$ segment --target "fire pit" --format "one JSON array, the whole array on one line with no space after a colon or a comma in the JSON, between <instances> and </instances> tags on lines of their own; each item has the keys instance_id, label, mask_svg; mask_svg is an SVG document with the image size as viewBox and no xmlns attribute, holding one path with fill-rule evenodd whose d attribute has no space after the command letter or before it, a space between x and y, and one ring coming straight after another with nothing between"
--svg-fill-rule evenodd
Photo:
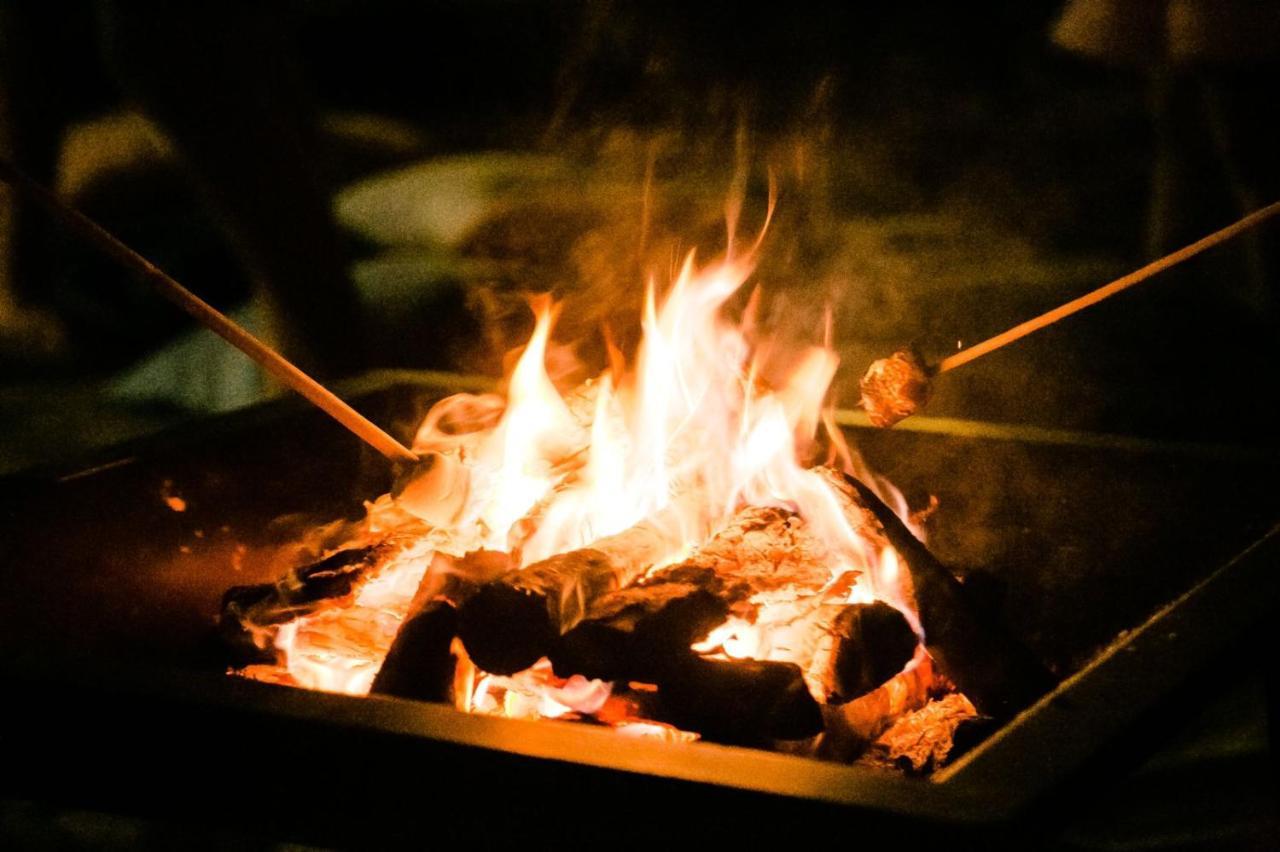
<instances>
[{"instance_id":1,"label":"fire pit","mask_svg":"<svg viewBox=\"0 0 1280 852\"><path fill-rule=\"evenodd\" d=\"M642 341L631 358L610 345L610 369L564 393L547 374L556 307L546 296L532 303L538 321L501 394L456 394L433 405L416 434L409 466L358 522L323 525L309 537L320 558L269 583L237 585L226 593L220 625L238 675L269 682L358 695L370 693L448 702L465 711L511 718L576 720L611 728L621 736L745 744L844 761L863 759L927 772L947 761L960 735L1005 719L1049 688L1053 677L989 619L977 617L955 578L918 543L914 519L894 487L869 473L822 409L838 359L830 346L798 343L758 328L754 297L734 319L729 304L754 270L753 252L698 266L691 255L663 298L648 290ZM827 465L807 467L826 440Z\"/></svg>"},{"instance_id":2,"label":"fire pit","mask_svg":"<svg viewBox=\"0 0 1280 852\"><path fill-rule=\"evenodd\" d=\"M929 780L739 747L629 739L602 728L471 715L424 702L323 694L229 678L215 626L226 589L274 580L303 558L281 544L323 518L355 518L392 484L382 461L368 457L322 415L281 402L125 448L79 470L34 474L4 482L4 581L0 641L11 699L5 703L6 792L110 807L238 821L329 840L410 839L441 831L479 839L507 836L573 803L569 833L627 829L632 837L663 836L677 819L700 829L749 834L756 825L787 825L800 834L821 831L856 812L864 830L910 837L949 825L991 826L1017 817L1109 744L1277 600L1274 460L1223 449L1167 446L1039 433L1005 435L926 420L904 431L851 430L869 465L892 479L912 503L937 495L930 547L972 586L1004 589L991 597L993 616L1065 678L1060 686ZM401 435L409 435L430 402L460 388L421 378L382 375L349 393L359 407ZM421 785L400 780L417 772Z\"/></svg>"}]
</instances>

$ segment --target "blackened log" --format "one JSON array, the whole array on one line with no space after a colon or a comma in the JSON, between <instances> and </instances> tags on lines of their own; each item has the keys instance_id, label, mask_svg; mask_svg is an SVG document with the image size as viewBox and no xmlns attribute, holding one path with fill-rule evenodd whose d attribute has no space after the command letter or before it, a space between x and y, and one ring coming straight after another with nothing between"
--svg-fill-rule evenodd
<instances>
[{"instance_id":1,"label":"blackened log","mask_svg":"<svg viewBox=\"0 0 1280 852\"><path fill-rule=\"evenodd\" d=\"M563 553L506 574L486 586L462 605L459 611L459 634L470 658L481 670L507 676L523 670L550 653L560 635L578 624L595 598L635 581L646 569L666 555L670 540L650 523L642 523L621 533L596 541L591 547Z\"/></svg>"},{"instance_id":2,"label":"blackened log","mask_svg":"<svg viewBox=\"0 0 1280 852\"><path fill-rule=\"evenodd\" d=\"M251 610L262 618L256 623L265 624L282 623L295 617L298 610L327 600L344 597L351 593L356 582L375 561L375 546L340 550L315 563L293 569L275 583L232 587L224 594L223 609L231 608L243 612Z\"/></svg>"},{"instance_id":3,"label":"blackened log","mask_svg":"<svg viewBox=\"0 0 1280 852\"><path fill-rule=\"evenodd\" d=\"M728 605L707 588L687 582L657 582L632 586L606 594L591 604L584 619L556 643L550 655L556 675L566 678L574 674L607 680L653 681L661 677L670 661L682 659L693 643L705 637L710 630L724 621L729 612Z\"/></svg>"},{"instance_id":4,"label":"blackened log","mask_svg":"<svg viewBox=\"0 0 1280 852\"><path fill-rule=\"evenodd\" d=\"M886 603L877 601L873 603L848 605L839 613L833 627L835 650L830 678L832 687L828 703L842 703L859 697L879 687L901 671L912 658L919 643L919 638L902 613Z\"/></svg>"},{"instance_id":5,"label":"blackened log","mask_svg":"<svg viewBox=\"0 0 1280 852\"><path fill-rule=\"evenodd\" d=\"M872 490L854 477L846 475L844 479L881 524L888 540L905 562L910 574L919 617L924 631L926 648L942 670L983 714L998 719L1006 719L1036 700L1054 685L1054 677L1028 650L993 622L980 618L968 600L964 588L946 567L940 563L895 514Z\"/></svg>"},{"instance_id":6,"label":"blackened log","mask_svg":"<svg viewBox=\"0 0 1280 852\"><path fill-rule=\"evenodd\" d=\"M679 728L699 732L706 740L737 744L760 744L770 740L797 740L813 736L823 729L823 719L821 709L807 688L801 669L793 663L755 660L713 660L690 655L679 665L671 667L658 685L658 718Z\"/></svg>"},{"instance_id":7,"label":"blackened log","mask_svg":"<svg viewBox=\"0 0 1280 852\"><path fill-rule=\"evenodd\" d=\"M360 578L382 557L381 545L342 549L317 562L290 570L275 583L231 587L223 594L217 631L238 665L275 662L275 649L263 646L263 636L279 625L315 611L327 603L345 598L351 594Z\"/></svg>"},{"instance_id":8,"label":"blackened log","mask_svg":"<svg viewBox=\"0 0 1280 852\"><path fill-rule=\"evenodd\" d=\"M576 673L612 680L659 680L667 660L681 660L690 646L730 613L751 622L757 617L757 597L792 587L816 589L829 581L829 560L823 543L815 539L811 529L791 511L773 507L746 507L683 562L657 571L636 586L607 594L590 607L584 622L561 638L549 656L561 676ZM791 630L813 635L801 645L814 648L815 660L806 676L815 695L842 692L836 686L835 663L844 639L863 644L863 657L847 652L839 660L850 676L843 693L848 698L874 688L900 670L914 652L915 639L901 614L887 607L871 609L873 626L864 632L855 616L863 606L832 603L817 597L798 604ZM886 672L879 680L862 686L851 676L859 666L873 673ZM849 589L832 586L826 591L843 601ZM838 635L838 615L849 610L843 625L845 637Z\"/></svg>"},{"instance_id":9,"label":"blackened log","mask_svg":"<svg viewBox=\"0 0 1280 852\"><path fill-rule=\"evenodd\" d=\"M451 646L458 632L458 607L481 588L482 584L508 569L507 554L479 551L458 559L437 553L427 571L371 687L371 693L428 701L446 702L452 699L452 685L457 662Z\"/></svg>"}]
</instances>

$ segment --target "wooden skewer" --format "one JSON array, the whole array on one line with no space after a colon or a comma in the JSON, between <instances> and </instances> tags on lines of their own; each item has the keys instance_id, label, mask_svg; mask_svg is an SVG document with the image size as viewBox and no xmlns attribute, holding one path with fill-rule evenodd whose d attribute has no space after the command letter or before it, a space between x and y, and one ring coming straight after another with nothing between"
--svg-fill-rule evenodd
<instances>
[{"instance_id":1,"label":"wooden skewer","mask_svg":"<svg viewBox=\"0 0 1280 852\"><path fill-rule=\"evenodd\" d=\"M953 369L1004 346L1146 280L1162 271L1206 250L1222 243L1280 213L1280 200L1256 211L1228 226L1091 292L944 359L937 364L934 371L938 373Z\"/></svg>"},{"instance_id":2,"label":"wooden skewer","mask_svg":"<svg viewBox=\"0 0 1280 852\"><path fill-rule=\"evenodd\" d=\"M151 284L164 296L202 324L226 340L287 386L314 404L390 460L417 463L417 455L255 336L204 301L96 223L64 202L46 188L29 178L4 158L0 157L0 179L11 186L22 196L38 204L66 226Z\"/></svg>"}]
</instances>

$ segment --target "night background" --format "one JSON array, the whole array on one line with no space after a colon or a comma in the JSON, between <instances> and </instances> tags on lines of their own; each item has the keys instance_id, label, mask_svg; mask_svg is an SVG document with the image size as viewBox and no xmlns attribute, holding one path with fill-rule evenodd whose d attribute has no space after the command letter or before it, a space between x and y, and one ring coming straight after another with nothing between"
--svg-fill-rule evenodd
<instances>
[{"instance_id":1,"label":"night background","mask_svg":"<svg viewBox=\"0 0 1280 852\"><path fill-rule=\"evenodd\" d=\"M548 290L567 302L556 340L573 346L587 373L603 365L600 326L624 327L637 316L648 275L663 283L691 247L707 258L725 250L725 199L743 196L739 238L751 241L762 224L771 176L779 196L756 278L764 287L766 321L819 338L828 304L841 363L835 402L850 409L868 363L910 344L935 361L1164 255L1280 197L1276 92L1280 77L1280 3L1095 0L972 4L795 2L768 7L724 2L291 2L198 4L16 1L0 4L0 153L212 303L255 330L323 381L388 367L497 376L532 327L526 296ZM1102 305L938 380L929 416L1275 451L1280 304L1280 224L1272 222ZM0 187L0 473L74 462L94 449L207 418L279 394L250 363L119 268ZM1247 848L1265 848L1272 793L1251 787L1171 830L1159 796L1138 784L1129 812L1085 814L1063 848L1199 848L1196 832ZM0 805L0 845L36 848L164 848L189 842L185 829L7 800ZM1250 749L1269 760L1261 678L1229 695L1184 738L1190 751ZM196 845L232 849L243 838L216 833Z\"/></svg>"}]
</instances>

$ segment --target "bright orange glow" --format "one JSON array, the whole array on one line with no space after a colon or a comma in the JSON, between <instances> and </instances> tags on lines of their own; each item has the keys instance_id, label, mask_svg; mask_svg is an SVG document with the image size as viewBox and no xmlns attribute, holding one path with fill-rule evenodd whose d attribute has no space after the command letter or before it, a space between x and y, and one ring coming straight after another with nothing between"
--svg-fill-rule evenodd
<instances>
[{"instance_id":1,"label":"bright orange glow","mask_svg":"<svg viewBox=\"0 0 1280 852\"><path fill-rule=\"evenodd\" d=\"M752 597L753 620L732 616L692 650L725 659L781 660L799 664L815 697L824 700L819 664L833 640L820 627L847 604L883 600L905 612L919 633L907 577L894 550L866 536L849 512L849 499L823 471L811 467L826 422L831 455L850 467L857 460L826 416L828 391L838 365L828 325L819 343L762 338L755 317L758 291L735 321L731 305L753 273L758 240L749 253L700 265L691 251L664 294L650 281L640 320L643 336L630 364L608 336L609 370L567 394L556 388L546 369L547 354L559 308L546 296L531 302L536 325L501 394L455 395L434 405L417 433L413 450L432 459L428 471L400 491L370 503L367 532L422 528L414 544L383 564L360 586L351 602L296 619L279 630L274 641L283 658L282 672L257 674L320 689L357 694L367 692L434 552L457 556L481 549L508 552L521 567L648 522L661 528L667 553L658 566L683 559L747 505L794 511L819 547L811 556L823 580L784 583ZM695 736L648 720L602 681L555 677L546 659L511 677L498 677L476 669L456 640L455 705L463 711L521 718L594 717L629 735L685 740ZM906 505L890 485L875 483L905 518Z\"/></svg>"}]
</instances>

